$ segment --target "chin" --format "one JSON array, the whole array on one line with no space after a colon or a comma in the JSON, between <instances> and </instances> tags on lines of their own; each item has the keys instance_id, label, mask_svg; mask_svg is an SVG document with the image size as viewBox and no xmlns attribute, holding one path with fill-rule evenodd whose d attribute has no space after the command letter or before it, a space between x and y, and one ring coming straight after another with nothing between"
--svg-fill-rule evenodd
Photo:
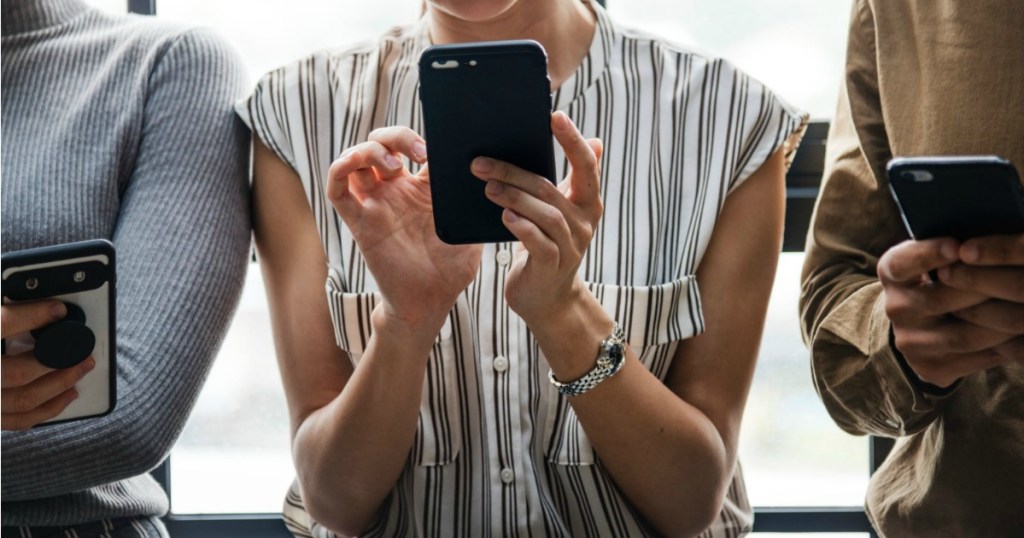
<instances>
[{"instance_id":1,"label":"chin","mask_svg":"<svg viewBox=\"0 0 1024 538\"><path fill-rule=\"evenodd\" d=\"M427 0L430 7L446 14L468 22L482 22L490 20L502 14L520 0Z\"/></svg>"}]
</instances>

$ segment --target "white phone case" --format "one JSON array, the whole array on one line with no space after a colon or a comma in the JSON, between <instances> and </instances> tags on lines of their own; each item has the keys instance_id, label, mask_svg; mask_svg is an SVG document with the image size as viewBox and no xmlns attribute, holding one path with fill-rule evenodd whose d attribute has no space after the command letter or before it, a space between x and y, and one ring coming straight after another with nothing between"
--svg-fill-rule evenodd
<instances>
[{"instance_id":1,"label":"white phone case","mask_svg":"<svg viewBox=\"0 0 1024 538\"><path fill-rule=\"evenodd\" d=\"M116 400L116 369L115 288L113 246L107 241L97 240L22 251L5 254L3 262L3 300L4 304L48 299L55 299L76 305L85 312L85 324L95 336L95 345L91 354L97 365L75 385L79 395L57 416L41 424L49 424L104 415L113 410ZM48 275L66 280L80 269L90 273L83 283L77 284L67 281L57 286L64 293L50 294L55 288L42 281L35 290L27 289L26 280L31 275L42 275L39 270L67 267L67 272ZM35 340L29 332L6 339L5 354L15 354L35 348ZM103 265L84 265L96 261Z\"/></svg>"}]
</instances>

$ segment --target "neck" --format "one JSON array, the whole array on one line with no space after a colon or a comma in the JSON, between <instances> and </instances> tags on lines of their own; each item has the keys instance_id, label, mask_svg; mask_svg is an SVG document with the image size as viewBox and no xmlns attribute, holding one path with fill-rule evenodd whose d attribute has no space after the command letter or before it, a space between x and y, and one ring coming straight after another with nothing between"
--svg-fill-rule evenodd
<instances>
[{"instance_id":1,"label":"neck","mask_svg":"<svg viewBox=\"0 0 1024 538\"><path fill-rule=\"evenodd\" d=\"M554 90L573 74L588 52L596 27L595 16L585 4L578 0L519 0L502 13L483 21L466 21L433 6L428 7L428 21L431 38L434 43L441 44L514 39L531 39L540 42L548 53L548 70Z\"/></svg>"}]
</instances>

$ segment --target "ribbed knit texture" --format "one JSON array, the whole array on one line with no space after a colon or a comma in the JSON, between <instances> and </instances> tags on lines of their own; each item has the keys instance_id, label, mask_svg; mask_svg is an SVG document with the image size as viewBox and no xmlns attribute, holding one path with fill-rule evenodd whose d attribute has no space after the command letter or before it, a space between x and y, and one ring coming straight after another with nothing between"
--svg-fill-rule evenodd
<instances>
[{"instance_id":1,"label":"ribbed knit texture","mask_svg":"<svg viewBox=\"0 0 1024 538\"><path fill-rule=\"evenodd\" d=\"M146 17L105 15L76 0L3 0L2 11L2 250L7 251L96 238L112 239L117 251L117 365L118 403L110 416L2 435L2 525L63 525L114 517L152 517L167 513L168 498L147 472L161 462L177 438L196 399L237 302L246 269L249 240L247 133L231 106L242 93L246 79L236 54L221 40L204 31L169 25Z\"/></svg>"}]
</instances>

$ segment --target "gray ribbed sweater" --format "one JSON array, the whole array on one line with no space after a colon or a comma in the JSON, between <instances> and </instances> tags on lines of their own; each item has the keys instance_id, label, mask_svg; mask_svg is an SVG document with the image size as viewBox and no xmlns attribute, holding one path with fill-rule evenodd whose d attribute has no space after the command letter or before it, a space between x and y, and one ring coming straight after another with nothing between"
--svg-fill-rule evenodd
<instances>
[{"instance_id":1,"label":"gray ribbed sweater","mask_svg":"<svg viewBox=\"0 0 1024 538\"><path fill-rule=\"evenodd\" d=\"M244 88L245 76L234 51L207 32L169 25L140 16L107 16L76 0L4 0L2 4L2 251L97 238L111 239L117 250L118 400L116 410L106 417L2 435L2 525L63 525L114 517L163 515L168 509L167 497L147 472L161 462L178 436L197 396L238 299L246 267L249 239L246 130L231 109Z\"/></svg>"}]
</instances>

